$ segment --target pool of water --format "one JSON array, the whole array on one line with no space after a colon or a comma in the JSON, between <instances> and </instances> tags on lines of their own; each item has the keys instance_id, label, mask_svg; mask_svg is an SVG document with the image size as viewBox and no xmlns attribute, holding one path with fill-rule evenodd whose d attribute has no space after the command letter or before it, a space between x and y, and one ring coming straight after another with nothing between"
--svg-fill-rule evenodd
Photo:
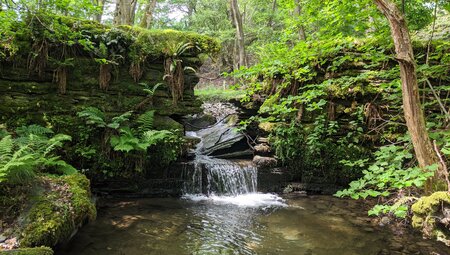
<instances>
[{"instance_id":1,"label":"pool of water","mask_svg":"<svg viewBox=\"0 0 450 255\"><path fill-rule=\"evenodd\" d=\"M310 255L353 255L422 254L445 255L450 254L449 249L440 243L422 240L419 234L404 233L396 234L386 228L373 225L358 201L336 199L332 197L316 196L280 199L276 197L252 195L235 199L216 197L192 197L181 199L170 198L164 199L127 199L102 201L97 220L81 229L71 242L57 251L56 255L97 255L202 254L265 254Z\"/></svg>"}]
</instances>

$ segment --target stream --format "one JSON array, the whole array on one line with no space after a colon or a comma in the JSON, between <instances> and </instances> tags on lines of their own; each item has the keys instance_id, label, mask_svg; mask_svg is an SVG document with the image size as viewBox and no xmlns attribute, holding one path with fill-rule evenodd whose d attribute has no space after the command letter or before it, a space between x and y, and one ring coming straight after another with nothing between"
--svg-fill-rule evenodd
<instances>
[{"instance_id":1,"label":"stream","mask_svg":"<svg viewBox=\"0 0 450 255\"><path fill-rule=\"evenodd\" d=\"M212 145L223 144L222 138L234 139L239 135L229 131L224 118L224 122L188 135L202 139L195 151L194 168L184 171L186 181L183 188L183 196L179 198L106 199L100 200L98 219L82 228L69 244L59 248L56 255L137 255L160 254L178 255L189 254L237 254L336 255L371 255L408 254L449 255L448 248L439 243L423 240L418 233L412 233L399 229L395 233L389 228L379 226L367 217L367 207L359 201L340 199L329 196L320 196L292 195L282 197L278 195L258 192L257 168L250 161L221 159L206 154L205 151L210 151L205 141L213 141ZM214 137L208 137L212 133L217 132L218 126L223 126L224 132Z\"/></svg>"}]
</instances>

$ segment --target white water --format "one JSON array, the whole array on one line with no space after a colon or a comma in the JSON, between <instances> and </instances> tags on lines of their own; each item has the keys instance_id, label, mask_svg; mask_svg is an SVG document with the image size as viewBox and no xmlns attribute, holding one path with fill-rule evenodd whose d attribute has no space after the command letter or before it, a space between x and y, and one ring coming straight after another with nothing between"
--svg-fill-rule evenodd
<instances>
[{"instance_id":1,"label":"white water","mask_svg":"<svg viewBox=\"0 0 450 255\"><path fill-rule=\"evenodd\" d=\"M230 160L220 159L201 154L203 143L201 142L197 145L196 152L196 157L194 163L194 169L186 173L188 181L185 184L183 192L183 198L189 200L200 202L210 202L216 204L230 204L242 207L251 207L286 206L285 201L280 197L274 194L257 193L257 181L258 169L250 162L239 163ZM209 130L213 132L213 127L195 132L188 132L187 135L202 139L202 135L207 134ZM219 126L224 123L218 123ZM217 131L217 127L214 131Z\"/></svg>"}]
</instances>

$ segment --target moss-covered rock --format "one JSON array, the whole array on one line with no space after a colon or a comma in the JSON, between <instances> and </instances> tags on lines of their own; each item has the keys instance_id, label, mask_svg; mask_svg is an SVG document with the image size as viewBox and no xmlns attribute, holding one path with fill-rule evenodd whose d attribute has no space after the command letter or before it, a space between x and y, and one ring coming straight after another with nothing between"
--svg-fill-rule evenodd
<instances>
[{"instance_id":1,"label":"moss-covered rock","mask_svg":"<svg viewBox=\"0 0 450 255\"><path fill-rule=\"evenodd\" d=\"M417 229L420 229L426 237L431 238L435 238L448 244L450 244L450 236L448 235L449 229L442 222L447 219L450 215L445 215L447 214L443 212L450 207L450 193L446 192L437 192L427 196L423 197L418 200L412 207L413 216L412 219L412 226Z\"/></svg>"},{"instance_id":2,"label":"moss-covered rock","mask_svg":"<svg viewBox=\"0 0 450 255\"><path fill-rule=\"evenodd\" d=\"M53 255L54 253L52 249L48 247L37 247L33 248L24 248L13 250L4 251L0 251L0 255Z\"/></svg>"},{"instance_id":3,"label":"moss-covered rock","mask_svg":"<svg viewBox=\"0 0 450 255\"><path fill-rule=\"evenodd\" d=\"M69 240L79 227L87 220L93 220L96 216L96 208L91 200L89 180L83 174L75 174L73 175L58 177L43 177L40 184L35 189L35 194L31 200L31 206L25 211L21 217L22 232L20 242L20 247L32 247L41 245L52 246Z\"/></svg>"}]
</instances>

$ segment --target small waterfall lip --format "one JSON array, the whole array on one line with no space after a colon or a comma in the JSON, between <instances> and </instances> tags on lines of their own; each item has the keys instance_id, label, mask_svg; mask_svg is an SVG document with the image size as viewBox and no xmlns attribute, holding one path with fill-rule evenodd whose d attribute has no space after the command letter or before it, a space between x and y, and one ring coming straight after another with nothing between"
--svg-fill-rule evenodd
<instances>
[{"instance_id":1,"label":"small waterfall lip","mask_svg":"<svg viewBox=\"0 0 450 255\"><path fill-rule=\"evenodd\" d=\"M261 193L257 192L257 181L258 169L251 162L244 164L225 159L221 159L203 154L204 136L210 132L217 132L218 128L230 129L225 118L208 128L197 131L192 131L186 132L186 135L191 137L200 138L200 141L197 145L195 151L194 170L185 174L188 180L184 185L182 198L188 200L196 202L207 202L215 204L230 204L242 207L282 207L287 206L284 199L275 194Z\"/></svg>"}]
</instances>

